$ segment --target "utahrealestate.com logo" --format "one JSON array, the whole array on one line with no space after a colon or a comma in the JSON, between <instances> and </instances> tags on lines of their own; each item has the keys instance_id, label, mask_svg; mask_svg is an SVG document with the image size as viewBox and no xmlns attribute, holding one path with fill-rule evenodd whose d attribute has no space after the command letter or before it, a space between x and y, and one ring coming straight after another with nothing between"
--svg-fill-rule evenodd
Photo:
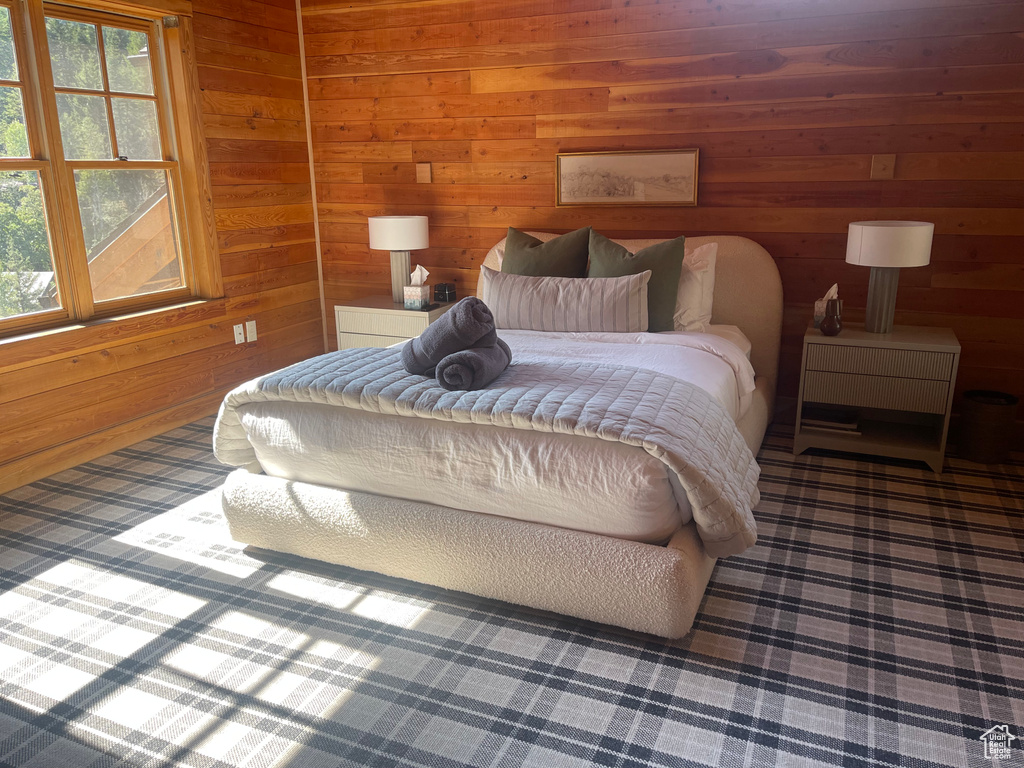
<instances>
[{"instance_id":1,"label":"utahrealestate.com logo","mask_svg":"<svg viewBox=\"0 0 1024 768\"><path fill-rule=\"evenodd\" d=\"M1012 743L1019 738L1011 733L1008 725L995 725L978 738L983 742L985 758L993 760L998 759L1010 759Z\"/></svg>"}]
</instances>

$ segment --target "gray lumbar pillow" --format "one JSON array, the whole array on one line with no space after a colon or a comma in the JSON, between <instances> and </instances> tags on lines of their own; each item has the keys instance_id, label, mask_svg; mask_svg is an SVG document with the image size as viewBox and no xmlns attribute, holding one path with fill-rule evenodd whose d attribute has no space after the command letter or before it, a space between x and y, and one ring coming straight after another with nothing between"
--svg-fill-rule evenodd
<instances>
[{"instance_id":1,"label":"gray lumbar pillow","mask_svg":"<svg viewBox=\"0 0 1024 768\"><path fill-rule=\"evenodd\" d=\"M508 231L501 268L502 272L514 274L536 276L574 277L579 278L586 277L591 229L587 227L560 236L545 242L511 227Z\"/></svg>"},{"instance_id":2,"label":"gray lumbar pillow","mask_svg":"<svg viewBox=\"0 0 1024 768\"><path fill-rule=\"evenodd\" d=\"M649 269L652 273L648 286L648 307L649 319L648 330L652 332L674 330L673 320L684 255L684 236L650 246L634 253L592 230L589 243L590 259L588 277L608 278L640 273Z\"/></svg>"}]
</instances>

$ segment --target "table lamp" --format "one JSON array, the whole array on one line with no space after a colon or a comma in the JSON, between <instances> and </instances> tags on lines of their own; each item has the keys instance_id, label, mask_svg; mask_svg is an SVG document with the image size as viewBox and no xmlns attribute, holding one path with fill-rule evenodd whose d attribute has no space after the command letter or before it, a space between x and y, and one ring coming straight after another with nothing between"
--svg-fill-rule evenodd
<instances>
[{"instance_id":1,"label":"table lamp","mask_svg":"<svg viewBox=\"0 0 1024 768\"><path fill-rule=\"evenodd\" d=\"M428 247L428 216L377 216L369 218L369 248L379 250L389 250L391 259L391 277L393 301L397 303L404 303L403 288L410 283L411 266L410 251Z\"/></svg>"},{"instance_id":2,"label":"table lamp","mask_svg":"<svg viewBox=\"0 0 1024 768\"><path fill-rule=\"evenodd\" d=\"M900 268L924 266L929 263L934 224L925 222L903 221L866 221L850 223L849 227L846 258L847 263L871 267L866 311L865 330L874 333L889 333L892 329Z\"/></svg>"}]
</instances>

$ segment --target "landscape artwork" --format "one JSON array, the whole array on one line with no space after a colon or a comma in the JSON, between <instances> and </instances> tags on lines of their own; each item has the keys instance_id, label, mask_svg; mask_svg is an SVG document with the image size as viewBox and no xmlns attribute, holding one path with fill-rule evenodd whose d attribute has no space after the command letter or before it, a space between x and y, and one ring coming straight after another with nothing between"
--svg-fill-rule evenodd
<instances>
[{"instance_id":1,"label":"landscape artwork","mask_svg":"<svg viewBox=\"0 0 1024 768\"><path fill-rule=\"evenodd\" d=\"M557 154L557 202L558 206L603 204L626 205L659 205L696 206L698 149L665 151L573 153Z\"/></svg>"}]
</instances>

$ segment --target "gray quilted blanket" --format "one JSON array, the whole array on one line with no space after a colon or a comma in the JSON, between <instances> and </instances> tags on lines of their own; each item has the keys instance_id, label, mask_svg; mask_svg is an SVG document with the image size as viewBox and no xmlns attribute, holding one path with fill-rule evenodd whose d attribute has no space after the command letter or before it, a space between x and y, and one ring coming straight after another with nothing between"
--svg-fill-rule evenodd
<instances>
[{"instance_id":1,"label":"gray quilted blanket","mask_svg":"<svg viewBox=\"0 0 1024 768\"><path fill-rule=\"evenodd\" d=\"M739 553L756 543L756 527L751 510L758 502L758 466L730 416L710 395L693 385L666 375L634 368L577 362L521 362L511 365L490 387L475 391L446 391L431 378L406 373L398 349L352 349L320 356L245 383L229 393L221 407L214 433L214 453L223 464L260 469L235 409L248 403L276 400L330 404L372 412L539 431L575 434L638 446L666 464L677 475L692 507L694 520L708 553L715 558Z\"/></svg>"}]
</instances>

